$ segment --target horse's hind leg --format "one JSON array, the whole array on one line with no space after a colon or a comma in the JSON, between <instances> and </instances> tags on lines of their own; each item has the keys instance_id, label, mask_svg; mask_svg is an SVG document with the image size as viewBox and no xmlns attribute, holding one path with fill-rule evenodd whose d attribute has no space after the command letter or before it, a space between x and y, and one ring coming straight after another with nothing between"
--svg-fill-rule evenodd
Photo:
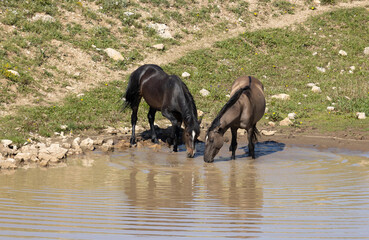
<instances>
[{"instance_id":1,"label":"horse's hind leg","mask_svg":"<svg viewBox=\"0 0 369 240\"><path fill-rule=\"evenodd\" d=\"M231 157L234 161L235 157L235 153L237 148L237 128L231 128L232 137L231 144L229 150L232 151L232 155Z\"/></svg>"},{"instance_id":2,"label":"horse's hind leg","mask_svg":"<svg viewBox=\"0 0 369 240\"><path fill-rule=\"evenodd\" d=\"M136 122L137 124L137 119L138 105L133 107L132 106L131 122L132 128L132 132L130 140L130 144L131 146L136 144L135 132Z\"/></svg>"},{"instance_id":3,"label":"horse's hind leg","mask_svg":"<svg viewBox=\"0 0 369 240\"><path fill-rule=\"evenodd\" d=\"M151 141L155 143L158 143L158 141L154 125L155 115L157 110L153 108L150 107L149 113L148 114L148 118L150 126L151 134Z\"/></svg>"},{"instance_id":4,"label":"horse's hind leg","mask_svg":"<svg viewBox=\"0 0 369 240\"><path fill-rule=\"evenodd\" d=\"M251 156L254 160L255 158L255 143L254 141L255 137L256 125L253 125L248 131L248 139L249 143L248 144L249 152L249 156Z\"/></svg>"}]
</instances>

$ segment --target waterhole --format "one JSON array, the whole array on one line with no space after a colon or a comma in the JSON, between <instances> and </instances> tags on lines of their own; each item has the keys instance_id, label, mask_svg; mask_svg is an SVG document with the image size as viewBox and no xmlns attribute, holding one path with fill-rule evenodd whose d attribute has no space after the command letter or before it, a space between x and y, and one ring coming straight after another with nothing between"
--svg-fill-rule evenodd
<instances>
[{"instance_id":1,"label":"waterhole","mask_svg":"<svg viewBox=\"0 0 369 240\"><path fill-rule=\"evenodd\" d=\"M183 148L176 154L164 148L157 152L150 149L130 149L124 152L115 152L108 154L97 152L68 160L68 166L60 168L19 170L0 173L0 238L73 239L130 239L134 238L149 239L205 239L248 238L271 239L369 239L369 153L343 151L335 149L319 150L314 148L290 146L273 142L264 142L257 145L257 159L247 158L247 148L240 147L237 151L237 160L231 160L226 144L213 163L203 163L203 146L197 146L199 151L193 159L186 158L186 153Z\"/></svg>"}]
</instances>

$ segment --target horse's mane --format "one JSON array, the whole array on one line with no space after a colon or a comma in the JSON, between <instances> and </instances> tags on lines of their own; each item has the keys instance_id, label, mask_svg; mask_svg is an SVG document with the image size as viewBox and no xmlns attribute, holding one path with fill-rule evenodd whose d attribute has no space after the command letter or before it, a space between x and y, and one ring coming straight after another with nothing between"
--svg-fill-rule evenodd
<instances>
[{"instance_id":1,"label":"horse's mane","mask_svg":"<svg viewBox=\"0 0 369 240\"><path fill-rule=\"evenodd\" d=\"M186 122L191 121L189 120L194 119L196 123L197 121L197 117L198 117L197 113L197 109L193 97L185 83L177 76L176 75L172 75L172 77L176 79L181 85L182 90L184 94L186 101L186 102L183 107L183 116L182 116L185 121Z\"/></svg>"},{"instance_id":2,"label":"horse's mane","mask_svg":"<svg viewBox=\"0 0 369 240\"><path fill-rule=\"evenodd\" d=\"M251 88L250 89L251 84L251 77L249 77L249 85L239 89L235 93L222 108L216 117L213 121L211 125L208 130L208 132L213 130L218 126L220 125L220 121L221 117L225 114L227 110L235 104L243 93L245 93L250 100Z\"/></svg>"}]
</instances>

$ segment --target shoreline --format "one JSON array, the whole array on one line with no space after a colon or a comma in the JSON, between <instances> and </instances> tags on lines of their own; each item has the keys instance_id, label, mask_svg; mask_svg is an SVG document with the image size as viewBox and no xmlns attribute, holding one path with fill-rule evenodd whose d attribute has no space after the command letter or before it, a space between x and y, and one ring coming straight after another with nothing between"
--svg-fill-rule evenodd
<instances>
[{"instance_id":1,"label":"shoreline","mask_svg":"<svg viewBox=\"0 0 369 240\"><path fill-rule=\"evenodd\" d=\"M33 143L22 146L18 149L15 145L10 144L6 146L0 145L0 171L10 169L46 168L51 167L66 166L69 157L75 158L96 150L108 153L116 151L124 151L131 148L129 143L130 135L130 131L111 128L101 132L90 132L74 136L68 136L58 137L51 139L44 139L36 143ZM306 148L314 148L322 150L340 150L365 152L369 152L369 138L360 135L358 140L350 137L342 137L342 134L336 132L329 135L320 135L317 133L306 135L294 132L294 129L282 129L287 133L276 133L271 136L260 135L257 142L274 142L284 144L287 146L294 146ZM137 134L137 144L134 148L150 148L154 153L160 151L164 147L168 147L165 138L170 128L163 129L159 128L157 132L160 139L159 144L155 144L151 142L147 129L142 129ZM241 130L237 138L239 148L248 144L247 135ZM224 134L225 143L229 143L231 139L230 130ZM206 132L203 131L198 140L203 143L204 136Z\"/></svg>"}]
</instances>

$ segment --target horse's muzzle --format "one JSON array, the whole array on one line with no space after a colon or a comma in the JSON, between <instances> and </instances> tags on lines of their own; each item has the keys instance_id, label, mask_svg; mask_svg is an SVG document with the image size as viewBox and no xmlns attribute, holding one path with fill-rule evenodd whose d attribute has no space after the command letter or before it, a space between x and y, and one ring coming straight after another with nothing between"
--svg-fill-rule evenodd
<instances>
[{"instance_id":1,"label":"horse's muzzle","mask_svg":"<svg viewBox=\"0 0 369 240\"><path fill-rule=\"evenodd\" d=\"M193 158L195 154L195 151L192 149L188 149L187 153L187 157L189 158Z\"/></svg>"}]
</instances>

